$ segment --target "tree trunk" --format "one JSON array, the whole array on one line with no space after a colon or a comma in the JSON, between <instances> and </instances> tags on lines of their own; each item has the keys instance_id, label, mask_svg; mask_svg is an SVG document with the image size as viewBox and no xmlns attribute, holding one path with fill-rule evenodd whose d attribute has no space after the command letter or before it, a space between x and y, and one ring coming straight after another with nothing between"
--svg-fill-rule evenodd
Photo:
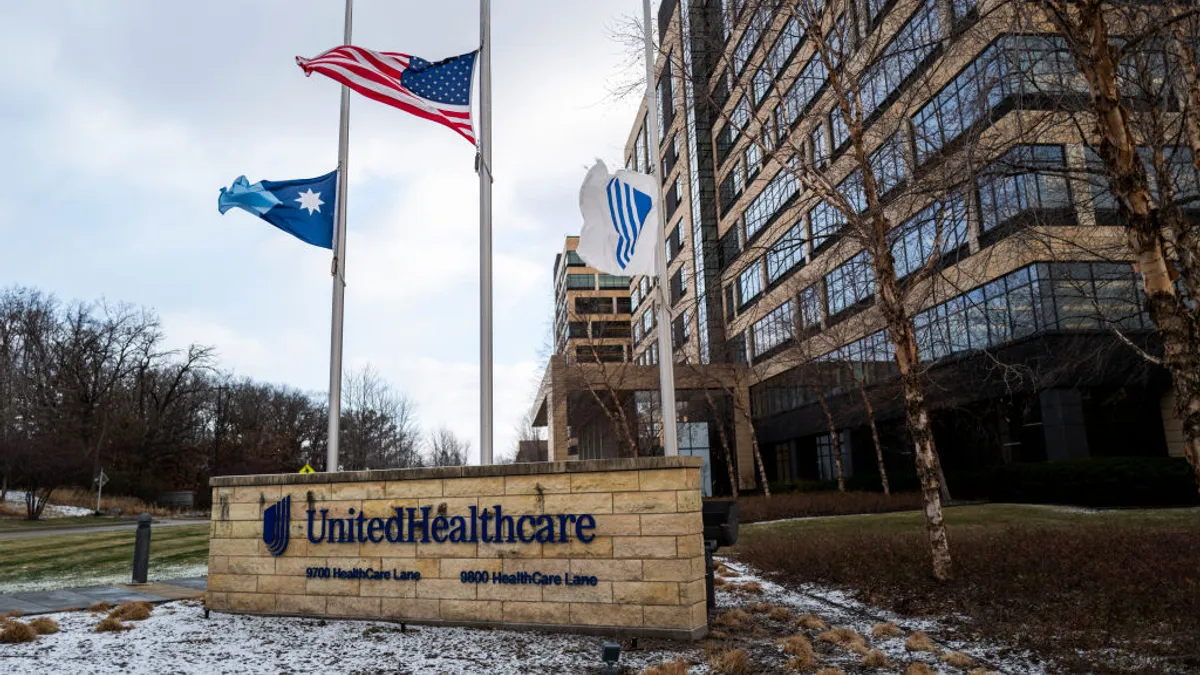
<instances>
[{"instance_id":1,"label":"tree trunk","mask_svg":"<svg viewBox=\"0 0 1200 675\"><path fill-rule=\"evenodd\" d=\"M876 454L884 495L890 495L890 488L880 439L877 427L873 408L866 390L865 385L861 379L855 377L868 419Z\"/></svg>"},{"instance_id":2,"label":"tree trunk","mask_svg":"<svg viewBox=\"0 0 1200 675\"><path fill-rule=\"evenodd\" d=\"M758 444L756 435L752 433L752 449L755 460L762 483L765 497L771 498L770 488Z\"/></svg>"},{"instance_id":3,"label":"tree trunk","mask_svg":"<svg viewBox=\"0 0 1200 675\"><path fill-rule=\"evenodd\" d=\"M739 497L738 479L732 459L732 452L725 429L723 422L724 415L718 415L718 410L709 390L705 388L703 388L704 395L715 420L717 420L717 426L718 434L724 456L726 467L730 482L732 495L735 499Z\"/></svg>"},{"instance_id":4,"label":"tree trunk","mask_svg":"<svg viewBox=\"0 0 1200 675\"><path fill-rule=\"evenodd\" d=\"M1118 68L1101 2L1091 0L1079 6L1076 15L1057 10L1056 4L1049 4L1051 17L1061 31L1071 38L1068 42L1083 46L1073 51L1076 63L1089 85L1100 155L1108 175L1109 188L1116 200L1119 214L1127 224L1127 243L1142 277L1147 305L1163 343L1163 363L1171 373L1176 399L1176 412L1182 423L1187 449L1186 455L1196 474L1198 491L1200 487L1200 381L1197 374L1197 343L1193 319L1176 291L1166 253L1168 237L1180 243L1185 263L1193 260L1191 246L1193 238L1185 232L1170 232L1151 193L1145 168L1138 154L1128 109L1123 103L1117 79ZM1200 271L1184 268L1183 274L1194 287Z\"/></svg>"},{"instance_id":5,"label":"tree trunk","mask_svg":"<svg viewBox=\"0 0 1200 675\"><path fill-rule=\"evenodd\" d=\"M895 358L900 375L905 402L906 423L913 442L916 468L920 480L927 534L931 548L933 575L939 581L949 580L952 575L952 562L942 509L942 485L940 465L930 424L919 367L919 352L913 328L902 302L902 297L890 255L875 257L876 279L879 290L879 305L887 322L889 336L896 350Z\"/></svg>"},{"instance_id":6,"label":"tree trunk","mask_svg":"<svg viewBox=\"0 0 1200 675\"><path fill-rule=\"evenodd\" d=\"M840 493L845 493L845 486L840 441L831 412L828 406L822 390L818 386L817 391L818 399L827 421L827 426L830 437L835 463L837 485Z\"/></svg>"}]
</instances>

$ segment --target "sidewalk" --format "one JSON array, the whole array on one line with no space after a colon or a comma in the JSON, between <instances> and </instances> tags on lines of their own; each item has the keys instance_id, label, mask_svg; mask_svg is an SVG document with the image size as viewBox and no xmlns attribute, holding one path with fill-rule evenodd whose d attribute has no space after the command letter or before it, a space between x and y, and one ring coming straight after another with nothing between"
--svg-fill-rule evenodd
<instances>
[{"instance_id":1,"label":"sidewalk","mask_svg":"<svg viewBox=\"0 0 1200 675\"><path fill-rule=\"evenodd\" d=\"M106 602L114 606L124 602L143 601L155 604L174 600L198 598L202 597L206 588L206 577L191 578L141 584L126 584L46 591L35 591L0 595L0 615L15 610L27 615L85 609L98 602Z\"/></svg>"}]
</instances>

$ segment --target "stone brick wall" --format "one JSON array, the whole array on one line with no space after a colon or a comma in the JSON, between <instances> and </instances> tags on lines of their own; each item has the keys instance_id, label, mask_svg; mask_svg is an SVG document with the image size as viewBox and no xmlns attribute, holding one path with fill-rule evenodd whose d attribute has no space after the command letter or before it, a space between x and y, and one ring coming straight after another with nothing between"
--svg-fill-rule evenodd
<instances>
[{"instance_id":1,"label":"stone brick wall","mask_svg":"<svg viewBox=\"0 0 1200 675\"><path fill-rule=\"evenodd\" d=\"M707 632L699 457L672 457L299 475L214 477L207 601L211 610L245 613L403 620L416 623L508 625L613 634L646 635L695 639ZM592 514L595 518L594 540L584 544L571 534L568 543L391 543L311 543L307 537L307 509L328 509L330 519L354 512L387 518L396 507L444 509L446 515L466 515L471 505L482 509L500 505L505 515ZM463 583L460 571L593 575L599 583L583 586ZM293 499L290 539L285 553L272 556L263 538L263 512L288 495ZM419 581L307 578L307 568L324 567L420 571Z\"/></svg>"}]
</instances>

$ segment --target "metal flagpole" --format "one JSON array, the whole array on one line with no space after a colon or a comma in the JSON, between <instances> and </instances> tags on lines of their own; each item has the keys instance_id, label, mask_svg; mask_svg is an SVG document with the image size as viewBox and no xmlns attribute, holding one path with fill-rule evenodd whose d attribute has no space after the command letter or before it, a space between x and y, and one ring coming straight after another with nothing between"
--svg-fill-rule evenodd
<instances>
[{"instance_id":1,"label":"metal flagpole","mask_svg":"<svg viewBox=\"0 0 1200 675\"><path fill-rule=\"evenodd\" d=\"M650 0L643 0L646 77L646 101L648 113L648 126L649 148L647 153L656 187L656 202L659 218L659 227L656 236L657 307L661 411L663 427L664 456L678 456L674 372L670 314L667 291L667 264L665 248L666 222L663 207L662 180L660 165L660 144L657 108L654 98L654 50Z\"/></svg>"},{"instance_id":2,"label":"metal flagpole","mask_svg":"<svg viewBox=\"0 0 1200 675\"><path fill-rule=\"evenodd\" d=\"M333 298L332 313L328 435L326 472L338 471L338 451L340 412L340 397L342 374L342 350L345 274L346 217L348 173L348 125L350 94L350 88L343 84L341 92L335 232L332 266L333 284ZM346 0L343 44L351 45L352 11L353 0Z\"/></svg>"},{"instance_id":3,"label":"metal flagpole","mask_svg":"<svg viewBox=\"0 0 1200 675\"><path fill-rule=\"evenodd\" d=\"M491 98L490 39L490 0L480 0L481 37L479 59L480 118L477 162L480 181L480 419L481 446L480 465L493 464L492 428L493 418L492 400L493 388L492 317L492 243Z\"/></svg>"}]
</instances>

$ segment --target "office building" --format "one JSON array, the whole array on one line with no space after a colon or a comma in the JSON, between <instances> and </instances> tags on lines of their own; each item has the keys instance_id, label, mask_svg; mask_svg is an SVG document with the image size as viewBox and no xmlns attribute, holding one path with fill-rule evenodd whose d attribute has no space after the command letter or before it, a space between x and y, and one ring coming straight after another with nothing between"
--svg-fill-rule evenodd
<instances>
[{"instance_id":1,"label":"office building","mask_svg":"<svg viewBox=\"0 0 1200 675\"><path fill-rule=\"evenodd\" d=\"M630 277L609 275L587 266L576 251L579 236L567 236L563 251L556 255L554 264L555 316L554 334L556 354L564 355L569 362L628 362L630 355L631 321Z\"/></svg>"},{"instance_id":2,"label":"office building","mask_svg":"<svg viewBox=\"0 0 1200 675\"><path fill-rule=\"evenodd\" d=\"M1127 341L1154 350L1152 329L1105 183L1087 178L1098 162L1071 125L1045 114L1088 92L1060 38L1034 32L1028 17L975 0L835 0L794 3L663 0L659 7L656 88L662 146L649 149L645 107L639 113L626 145L626 167L645 172L656 155L663 177L674 360L699 367L745 368L755 434L770 482L833 478L831 418L841 444L845 474L878 472L864 399L870 401L889 471L913 472L892 346L876 296L878 289L867 255L823 184L865 214L864 189L830 67L841 83L851 73L857 82L866 148L891 231L888 240L916 333L939 452L948 471L1019 461L1047 461L1100 455L1183 454L1167 375L1129 349ZM650 278L634 278L631 295L633 364L651 366L658 358ZM1200 185L1188 154L1173 156L1183 190ZM735 454L740 465L748 456L741 439Z\"/></svg>"}]
</instances>

